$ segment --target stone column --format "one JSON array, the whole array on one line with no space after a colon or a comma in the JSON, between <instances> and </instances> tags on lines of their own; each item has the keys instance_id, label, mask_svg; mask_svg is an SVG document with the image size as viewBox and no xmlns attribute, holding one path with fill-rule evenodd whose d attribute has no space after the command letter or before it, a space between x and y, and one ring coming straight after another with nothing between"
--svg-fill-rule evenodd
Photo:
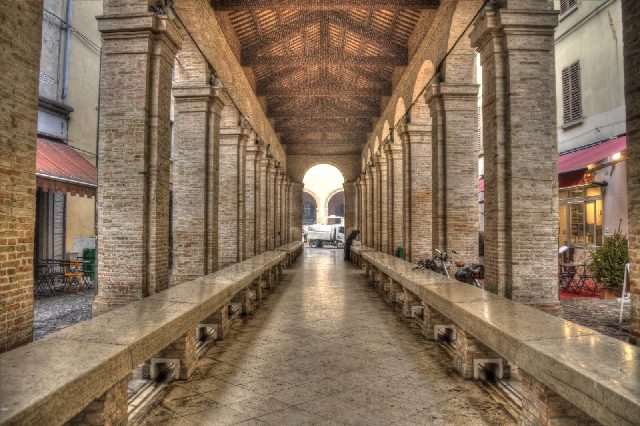
<instances>
[{"instance_id":1,"label":"stone column","mask_svg":"<svg viewBox=\"0 0 640 426\"><path fill-rule=\"evenodd\" d=\"M360 232L359 240L364 244L365 243L366 229L366 193L365 176L362 172L358 180L358 185L359 199L358 210L359 224L358 224Z\"/></svg>"},{"instance_id":2,"label":"stone column","mask_svg":"<svg viewBox=\"0 0 640 426\"><path fill-rule=\"evenodd\" d=\"M204 84L200 86L186 86L174 87L173 92L175 100L175 135L173 160L173 268L172 285L176 285L188 280L213 272L217 266L217 209L219 138L219 129L220 113L223 105L218 95L218 90Z\"/></svg>"},{"instance_id":3,"label":"stone column","mask_svg":"<svg viewBox=\"0 0 640 426\"><path fill-rule=\"evenodd\" d=\"M268 228L267 237L267 250L274 250L275 246L275 234L276 236L275 227L275 188L276 174L277 170L272 160L269 160L271 165L268 169L267 184L268 189L267 192L267 202L268 206L267 213L267 230Z\"/></svg>"},{"instance_id":4,"label":"stone column","mask_svg":"<svg viewBox=\"0 0 640 426\"><path fill-rule=\"evenodd\" d=\"M259 252L262 253L268 250L268 237L270 230L268 223L268 217L269 213L268 204L268 172L270 165L270 161L266 158L262 157L260 160L260 198L259 202L260 206L260 213L258 217L258 221L260 225L259 242Z\"/></svg>"},{"instance_id":5,"label":"stone column","mask_svg":"<svg viewBox=\"0 0 640 426\"><path fill-rule=\"evenodd\" d=\"M33 317L34 313L33 302L33 267L35 216L37 120L39 73L43 6L41 0L5 4L2 11L3 21L0 31L4 50L0 83L0 157L0 198L2 202L0 226L0 250L2 258L0 264L0 353L32 341Z\"/></svg>"},{"instance_id":6,"label":"stone column","mask_svg":"<svg viewBox=\"0 0 640 426\"><path fill-rule=\"evenodd\" d=\"M292 186L293 182L289 179L287 179L287 202L286 200L287 211L285 217L287 226L286 227L287 231L286 233L287 239L287 243L292 242L292 231L291 212L292 206L291 202L292 198Z\"/></svg>"},{"instance_id":7,"label":"stone column","mask_svg":"<svg viewBox=\"0 0 640 426\"><path fill-rule=\"evenodd\" d=\"M386 152L389 179L388 186L389 197L388 226L389 243L388 244L388 253L394 255L399 245L403 245L406 249L403 220L404 199L403 152L400 140L394 143L386 144L384 148Z\"/></svg>"},{"instance_id":8,"label":"stone column","mask_svg":"<svg viewBox=\"0 0 640 426\"><path fill-rule=\"evenodd\" d=\"M366 194L366 203L365 207L366 219L366 240L365 244L369 247L373 247L374 245L373 235L374 225L374 218L373 214L374 212L373 193L374 195L373 186L373 171L371 166L368 166L366 172L365 178Z\"/></svg>"},{"instance_id":9,"label":"stone column","mask_svg":"<svg viewBox=\"0 0 640 426\"><path fill-rule=\"evenodd\" d=\"M380 221L380 188L379 181L380 183L379 164L379 155L374 155L373 163L371 167L371 171L372 195L371 199L372 215L371 240L371 247L375 248L375 250L380 250L380 238L381 234Z\"/></svg>"},{"instance_id":10,"label":"stone column","mask_svg":"<svg viewBox=\"0 0 640 426\"><path fill-rule=\"evenodd\" d=\"M511 0L507 4L513 4L513 10L506 8L482 11L471 35L471 43L480 50L483 73L483 125L485 178L485 242L486 288L500 295L527 303L542 304L556 303L558 299L557 257L558 229L556 107L554 70L554 29L557 23L557 13L549 2L541 0L522 2Z\"/></svg>"},{"instance_id":11,"label":"stone column","mask_svg":"<svg viewBox=\"0 0 640 426\"><path fill-rule=\"evenodd\" d=\"M242 261L245 257L245 166L246 144L251 131L239 125L221 129L220 144L219 189L219 203L218 207L219 233L218 245L219 249L219 264L220 268Z\"/></svg>"},{"instance_id":12,"label":"stone column","mask_svg":"<svg viewBox=\"0 0 640 426\"><path fill-rule=\"evenodd\" d=\"M358 176L354 182L354 192L355 196L354 209L354 229L361 230L361 206L360 208L361 200L361 188L360 179Z\"/></svg>"},{"instance_id":13,"label":"stone column","mask_svg":"<svg viewBox=\"0 0 640 426\"><path fill-rule=\"evenodd\" d=\"M426 101L430 107L433 127L432 168L433 214L433 247L449 252L456 251L455 258L467 262L476 262L478 257L479 224L478 215L477 174L478 161L474 141L474 136L477 130L477 103L478 85L467 84L436 83L426 90Z\"/></svg>"},{"instance_id":14,"label":"stone column","mask_svg":"<svg viewBox=\"0 0 640 426\"><path fill-rule=\"evenodd\" d=\"M379 217L380 229L379 246L378 250L388 253L390 248L389 231L391 224L388 220L389 210L391 202L389 190L388 161L384 149L381 149L381 154L379 158L378 165L379 198Z\"/></svg>"},{"instance_id":15,"label":"stone column","mask_svg":"<svg viewBox=\"0 0 640 426\"><path fill-rule=\"evenodd\" d=\"M101 107L99 113L99 144L98 155L100 159L97 214L98 218L98 292L93 304L93 311L96 315L165 289L168 285L169 187L171 144L170 106L171 102L172 71L175 55L181 44L181 35L175 24L165 16L158 16L149 12L147 0L131 1L125 12L113 2L105 3L104 15L98 18L98 28L102 35L102 68L100 78Z\"/></svg>"},{"instance_id":16,"label":"stone column","mask_svg":"<svg viewBox=\"0 0 640 426\"><path fill-rule=\"evenodd\" d=\"M262 148L258 143L254 136L246 149L245 176L245 242L246 258L251 257L256 255L259 251L259 226L260 198L260 181L259 177L260 167L260 160L262 153Z\"/></svg>"},{"instance_id":17,"label":"stone column","mask_svg":"<svg viewBox=\"0 0 640 426\"><path fill-rule=\"evenodd\" d=\"M288 243L289 227L288 222L289 212L288 208L289 204L289 194L288 190L289 186L289 181L285 174L283 179L282 186L282 209L281 216L282 220L281 233L281 244L285 244Z\"/></svg>"},{"instance_id":18,"label":"stone column","mask_svg":"<svg viewBox=\"0 0 640 426\"><path fill-rule=\"evenodd\" d=\"M290 210L291 236L291 241L302 241L302 216L303 192L304 184L296 182L291 182L291 194L290 201L291 205Z\"/></svg>"},{"instance_id":19,"label":"stone column","mask_svg":"<svg viewBox=\"0 0 640 426\"><path fill-rule=\"evenodd\" d=\"M640 66L640 31L638 25L640 21L640 3L632 0L623 0L622 9L624 48L625 93L627 126L627 174L628 196L628 231L630 260L632 267L630 278L631 300L631 315L629 331L635 341L640 340L640 210L638 206L640 202L640 78L639 74Z\"/></svg>"},{"instance_id":20,"label":"stone column","mask_svg":"<svg viewBox=\"0 0 640 426\"><path fill-rule=\"evenodd\" d=\"M281 246L282 218L282 186L283 176L278 165L277 168L277 172L275 176L274 197L274 248L277 248Z\"/></svg>"},{"instance_id":21,"label":"stone column","mask_svg":"<svg viewBox=\"0 0 640 426\"><path fill-rule=\"evenodd\" d=\"M357 188L355 180L350 182L345 182L343 186L345 198L345 217L344 221L345 225L345 240L353 230L356 229L356 218L357 204Z\"/></svg>"},{"instance_id":22,"label":"stone column","mask_svg":"<svg viewBox=\"0 0 640 426\"><path fill-rule=\"evenodd\" d=\"M418 126L410 124L402 124L399 131L402 142L402 147L404 178L404 212L403 216L404 232L405 259L411 262L415 262L421 258L430 258L432 254L432 169L428 166L432 164L431 147L431 126Z\"/></svg>"}]
</instances>

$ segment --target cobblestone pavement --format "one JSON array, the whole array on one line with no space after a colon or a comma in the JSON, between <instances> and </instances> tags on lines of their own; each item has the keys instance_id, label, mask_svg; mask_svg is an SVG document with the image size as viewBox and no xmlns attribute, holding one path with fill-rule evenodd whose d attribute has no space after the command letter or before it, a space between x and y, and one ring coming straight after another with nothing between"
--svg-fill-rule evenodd
<instances>
[{"instance_id":1,"label":"cobblestone pavement","mask_svg":"<svg viewBox=\"0 0 640 426\"><path fill-rule=\"evenodd\" d=\"M255 425L416 425L514 425L513 419L483 391L471 381L466 381L452 371L452 361L435 343L425 340L411 323L400 319L366 282L362 272L341 260L342 250L305 249L304 257L285 273L283 280L253 316L235 323L230 337L217 343L201 361L192 379L174 384L168 394L142 422L147 425L221 425L232 424Z\"/></svg>"},{"instance_id":2,"label":"cobblestone pavement","mask_svg":"<svg viewBox=\"0 0 640 426\"><path fill-rule=\"evenodd\" d=\"M603 334L628 342L629 337L628 330L630 312L629 303L626 304L623 312L623 321L622 325L619 324L620 304L620 299L613 299L586 298L582 299L572 299L560 300L564 311L561 315L566 319L574 322L594 329Z\"/></svg>"},{"instance_id":3,"label":"cobblestone pavement","mask_svg":"<svg viewBox=\"0 0 640 426\"><path fill-rule=\"evenodd\" d=\"M85 291L69 293L65 292L56 293L54 296L40 296L35 299L34 314L34 340L38 340L50 333L67 327L74 324L91 318L92 314L91 304L96 294L95 285L93 288Z\"/></svg>"}]
</instances>

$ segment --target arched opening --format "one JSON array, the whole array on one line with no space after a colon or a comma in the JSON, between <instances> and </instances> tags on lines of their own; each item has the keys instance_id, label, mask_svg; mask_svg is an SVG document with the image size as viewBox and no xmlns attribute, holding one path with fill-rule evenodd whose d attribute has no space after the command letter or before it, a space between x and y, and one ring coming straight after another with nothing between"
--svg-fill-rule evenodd
<instances>
[{"instance_id":1,"label":"arched opening","mask_svg":"<svg viewBox=\"0 0 640 426\"><path fill-rule=\"evenodd\" d=\"M317 204L315 198L312 194L305 190L303 193L303 206L302 213L303 211L302 225L310 225L316 223L317 217Z\"/></svg>"},{"instance_id":2,"label":"arched opening","mask_svg":"<svg viewBox=\"0 0 640 426\"><path fill-rule=\"evenodd\" d=\"M338 192L343 190L344 178L342 172L335 166L328 164L317 164L307 170L304 176L303 183L306 191L314 195L317 208L317 214L314 223L305 223L305 225L318 224L327 224L329 215L328 202L331 197ZM342 216L344 216L344 207L343 209Z\"/></svg>"},{"instance_id":3,"label":"arched opening","mask_svg":"<svg viewBox=\"0 0 640 426\"><path fill-rule=\"evenodd\" d=\"M329 217L333 216L344 217L345 211L345 195L344 190L339 190L329 197L327 207Z\"/></svg>"}]
</instances>

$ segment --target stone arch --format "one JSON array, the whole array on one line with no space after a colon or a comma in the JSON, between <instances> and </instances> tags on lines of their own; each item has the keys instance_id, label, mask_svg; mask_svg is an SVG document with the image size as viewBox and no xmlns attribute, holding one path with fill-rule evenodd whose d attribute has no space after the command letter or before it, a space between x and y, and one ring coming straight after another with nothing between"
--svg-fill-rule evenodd
<instances>
[{"instance_id":1,"label":"stone arch","mask_svg":"<svg viewBox=\"0 0 640 426\"><path fill-rule=\"evenodd\" d=\"M383 140L381 135L375 138L375 140L373 148L373 153L375 154L378 150L380 146L380 141ZM369 153L369 158L371 158L371 153Z\"/></svg>"},{"instance_id":2,"label":"stone arch","mask_svg":"<svg viewBox=\"0 0 640 426\"><path fill-rule=\"evenodd\" d=\"M332 208L331 210L332 201L334 202L337 200L333 199L341 194L342 200L342 216L344 216L344 211L345 197L344 188L337 188L327 196L326 205L327 214L330 215L332 214Z\"/></svg>"},{"instance_id":3,"label":"stone arch","mask_svg":"<svg viewBox=\"0 0 640 426\"><path fill-rule=\"evenodd\" d=\"M428 106L425 101L423 94L423 90L426 84L431 80L435 73L435 68L431 60L425 60L422 65L418 73L413 87L412 96L413 102L415 102L411 108L409 115L409 120L412 124L419 125L427 125L431 123L430 111Z\"/></svg>"},{"instance_id":4,"label":"stone arch","mask_svg":"<svg viewBox=\"0 0 640 426\"><path fill-rule=\"evenodd\" d=\"M481 0L473 0L471 1L458 1L452 15L449 28L447 42L446 46L442 46L444 50L441 57L443 57L449 49L452 49L449 55L444 62L441 68L441 78L443 81L460 83L475 83L475 49L471 47L471 43L469 35L472 29L472 25L465 29L472 20L483 3Z\"/></svg>"},{"instance_id":5,"label":"stone arch","mask_svg":"<svg viewBox=\"0 0 640 426\"><path fill-rule=\"evenodd\" d=\"M400 137L399 133L400 127L398 124L402 119L402 118L406 112L406 105L404 100L401 96L397 102L393 121L392 126L395 126L394 135L393 135L395 143L400 143Z\"/></svg>"}]
</instances>

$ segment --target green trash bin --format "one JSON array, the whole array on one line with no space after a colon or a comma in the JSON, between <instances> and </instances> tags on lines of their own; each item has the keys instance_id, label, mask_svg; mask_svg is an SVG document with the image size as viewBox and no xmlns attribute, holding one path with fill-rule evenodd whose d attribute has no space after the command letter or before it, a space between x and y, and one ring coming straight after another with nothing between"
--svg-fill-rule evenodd
<instances>
[{"instance_id":1,"label":"green trash bin","mask_svg":"<svg viewBox=\"0 0 640 426\"><path fill-rule=\"evenodd\" d=\"M93 283L95 282L95 264L96 250L87 248L83 250L83 269L84 273L88 276L89 280Z\"/></svg>"},{"instance_id":2,"label":"green trash bin","mask_svg":"<svg viewBox=\"0 0 640 426\"><path fill-rule=\"evenodd\" d=\"M404 260L404 249L403 245L399 245L397 249L397 257Z\"/></svg>"}]
</instances>

